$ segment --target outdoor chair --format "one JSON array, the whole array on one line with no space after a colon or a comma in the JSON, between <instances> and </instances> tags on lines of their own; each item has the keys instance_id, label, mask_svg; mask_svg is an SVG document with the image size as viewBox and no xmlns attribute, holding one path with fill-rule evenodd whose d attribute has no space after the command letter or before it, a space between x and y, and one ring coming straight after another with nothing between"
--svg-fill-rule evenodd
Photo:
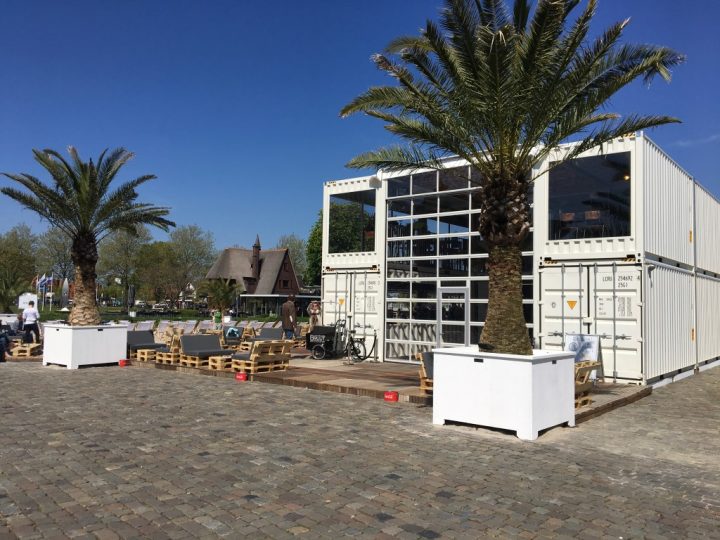
<instances>
[{"instance_id":1,"label":"outdoor chair","mask_svg":"<svg viewBox=\"0 0 720 540\"><path fill-rule=\"evenodd\" d=\"M431 351L426 351L424 352L420 352L416 354L416 359L420 362L419 367L420 389L426 394L431 394L433 389L434 361L434 353Z\"/></svg>"},{"instance_id":2,"label":"outdoor chair","mask_svg":"<svg viewBox=\"0 0 720 540\"><path fill-rule=\"evenodd\" d=\"M250 350L233 354L231 358L232 362L231 366L233 371L252 374L280 370L284 370L289 369L291 341L256 341L252 343Z\"/></svg>"},{"instance_id":3,"label":"outdoor chair","mask_svg":"<svg viewBox=\"0 0 720 540\"><path fill-rule=\"evenodd\" d=\"M221 342L224 347L235 349L243 342L244 328L239 328L232 325L226 325L228 324L222 326L222 337Z\"/></svg>"},{"instance_id":4,"label":"outdoor chair","mask_svg":"<svg viewBox=\"0 0 720 540\"><path fill-rule=\"evenodd\" d=\"M209 320L202 320L204 321L200 321L195 329L195 333L205 333L209 331L214 329L214 325L213 321Z\"/></svg>"},{"instance_id":5,"label":"outdoor chair","mask_svg":"<svg viewBox=\"0 0 720 540\"><path fill-rule=\"evenodd\" d=\"M233 351L222 347L220 340L220 336L216 334L196 334L192 335L184 335L180 337L181 349L180 364L190 367L199 367L207 365L209 357L216 356L230 355Z\"/></svg>"},{"instance_id":6,"label":"outdoor chair","mask_svg":"<svg viewBox=\"0 0 720 540\"><path fill-rule=\"evenodd\" d=\"M143 361L151 361L155 359L155 354L156 350L162 348L163 344L155 342L155 338L152 330L135 330L127 332L127 344L128 358L133 359L137 359Z\"/></svg>"},{"instance_id":7,"label":"outdoor chair","mask_svg":"<svg viewBox=\"0 0 720 540\"><path fill-rule=\"evenodd\" d=\"M178 363L180 359L180 341L181 331L168 326L165 333L166 345L156 349L155 360L156 363L173 365Z\"/></svg>"},{"instance_id":8,"label":"outdoor chair","mask_svg":"<svg viewBox=\"0 0 720 540\"><path fill-rule=\"evenodd\" d=\"M150 320L151 321L140 321L136 323L134 330L137 331L145 331L149 330L152 331L154 326L154 321Z\"/></svg>"},{"instance_id":9,"label":"outdoor chair","mask_svg":"<svg viewBox=\"0 0 720 540\"><path fill-rule=\"evenodd\" d=\"M178 326L182 331L183 334L192 334L197 324L197 320L188 320L179 324Z\"/></svg>"}]
</instances>

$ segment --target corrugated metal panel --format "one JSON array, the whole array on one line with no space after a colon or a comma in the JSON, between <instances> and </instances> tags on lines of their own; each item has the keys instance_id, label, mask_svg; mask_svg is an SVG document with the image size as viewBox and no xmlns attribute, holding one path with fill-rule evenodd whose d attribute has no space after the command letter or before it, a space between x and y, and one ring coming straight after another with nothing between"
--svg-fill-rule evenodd
<instances>
[{"instance_id":1,"label":"corrugated metal panel","mask_svg":"<svg viewBox=\"0 0 720 540\"><path fill-rule=\"evenodd\" d=\"M600 345L605 377L633 381L643 381L641 356L642 352L641 301L641 268L634 265L603 261L598 263L588 262L548 266L540 269L540 302L538 316L542 348L562 350L568 334L600 335Z\"/></svg>"},{"instance_id":2,"label":"corrugated metal panel","mask_svg":"<svg viewBox=\"0 0 720 540\"><path fill-rule=\"evenodd\" d=\"M696 193L696 211L695 240L697 252L697 268L720 274L720 231L720 203L701 186L697 184Z\"/></svg>"},{"instance_id":3,"label":"corrugated metal panel","mask_svg":"<svg viewBox=\"0 0 720 540\"><path fill-rule=\"evenodd\" d=\"M659 257L689 265L693 265L693 246L690 235L693 228L693 179L647 138L643 138L643 178L644 250Z\"/></svg>"},{"instance_id":4,"label":"corrugated metal panel","mask_svg":"<svg viewBox=\"0 0 720 540\"><path fill-rule=\"evenodd\" d=\"M698 360L702 362L713 358L720 357L720 317L720 280L706 276L698 275L697 280L697 295L698 311L697 320Z\"/></svg>"},{"instance_id":5,"label":"corrugated metal panel","mask_svg":"<svg viewBox=\"0 0 720 540\"><path fill-rule=\"evenodd\" d=\"M693 277L691 272L656 263L647 265L645 275L644 313L645 379L651 379L695 365L693 335Z\"/></svg>"}]
</instances>

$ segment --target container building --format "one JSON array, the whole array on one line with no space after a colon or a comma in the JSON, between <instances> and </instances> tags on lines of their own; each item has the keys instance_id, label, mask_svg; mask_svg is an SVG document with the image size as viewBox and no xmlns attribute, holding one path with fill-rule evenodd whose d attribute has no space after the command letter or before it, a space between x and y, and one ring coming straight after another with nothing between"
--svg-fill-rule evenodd
<instances>
[{"instance_id":1,"label":"container building","mask_svg":"<svg viewBox=\"0 0 720 540\"><path fill-rule=\"evenodd\" d=\"M555 167L559 155L571 145L561 147L536 168L532 194L533 228L523 247L523 304L528 330L537 348L563 350L570 334L599 335L604 376L622 383L649 384L680 378L720 362L720 203L644 134L622 137ZM375 355L382 361L413 362L416 353L441 345L478 343L486 313L488 293L487 250L476 229L479 210L474 197L480 177L462 160L448 160L441 171L422 171L411 174L386 174L324 183L323 217L322 320L325 325L343 318L371 343L376 336Z\"/></svg>"}]
</instances>

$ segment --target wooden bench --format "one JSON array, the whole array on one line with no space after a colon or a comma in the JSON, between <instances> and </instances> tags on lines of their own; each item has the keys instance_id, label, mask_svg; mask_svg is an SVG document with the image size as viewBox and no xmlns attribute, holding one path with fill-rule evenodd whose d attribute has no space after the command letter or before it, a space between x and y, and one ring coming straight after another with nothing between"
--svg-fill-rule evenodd
<instances>
[{"instance_id":1,"label":"wooden bench","mask_svg":"<svg viewBox=\"0 0 720 540\"><path fill-rule=\"evenodd\" d=\"M290 358L290 349L292 346L292 341L281 340L277 341L255 341L252 345L251 350L243 353L235 353L232 357L232 370L238 372L243 372L251 374L288 369Z\"/></svg>"},{"instance_id":2,"label":"wooden bench","mask_svg":"<svg viewBox=\"0 0 720 540\"><path fill-rule=\"evenodd\" d=\"M144 350L143 357L148 359L149 353L146 351L163 348L163 343L156 343L154 334L152 330L135 330L127 332L127 348L128 358L133 359L140 359L137 353L141 350ZM152 353L153 360L155 355Z\"/></svg>"},{"instance_id":3,"label":"wooden bench","mask_svg":"<svg viewBox=\"0 0 720 540\"><path fill-rule=\"evenodd\" d=\"M198 367L208 366L210 356L222 356L229 355L232 351L222 347L219 334L196 334L194 335L184 335L180 337L181 351L179 363L184 366L191 367Z\"/></svg>"}]
</instances>

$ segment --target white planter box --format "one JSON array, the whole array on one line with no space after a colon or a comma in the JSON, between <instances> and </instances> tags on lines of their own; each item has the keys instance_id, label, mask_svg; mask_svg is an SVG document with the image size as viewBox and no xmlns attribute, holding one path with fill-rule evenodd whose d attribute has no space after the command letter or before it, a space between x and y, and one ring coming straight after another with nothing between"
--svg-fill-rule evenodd
<instances>
[{"instance_id":1,"label":"white planter box","mask_svg":"<svg viewBox=\"0 0 720 540\"><path fill-rule=\"evenodd\" d=\"M74 370L83 365L117 364L119 360L126 358L127 344L127 326L123 325L99 326L72 326L61 324L45 324L44 329L43 365L54 364L62 365Z\"/></svg>"},{"instance_id":2,"label":"white planter box","mask_svg":"<svg viewBox=\"0 0 720 540\"><path fill-rule=\"evenodd\" d=\"M480 353L476 347L435 348L433 387L433 423L442 425L448 420L517 431L519 439L535 440L540 430L564 423L575 426L574 393L574 353L535 350L533 356L507 355L492 353Z\"/></svg>"}]
</instances>

